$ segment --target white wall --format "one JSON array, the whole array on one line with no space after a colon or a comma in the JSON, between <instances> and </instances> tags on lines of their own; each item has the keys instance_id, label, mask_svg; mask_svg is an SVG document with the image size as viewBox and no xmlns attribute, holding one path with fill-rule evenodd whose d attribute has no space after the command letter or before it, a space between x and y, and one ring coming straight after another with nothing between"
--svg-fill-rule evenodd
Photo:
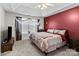
<instances>
[{"instance_id":1,"label":"white wall","mask_svg":"<svg viewBox=\"0 0 79 59\"><path fill-rule=\"evenodd\" d=\"M1 38L1 31L5 30L5 26L4 22L5 18L5 12L1 6L0 8L0 38ZM0 39L0 40L1 40L1 39Z\"/></svg>"},{"instance_id":2,"label":"white wall","mask_svg":"<svg viewBox=\"0 0 79 59\"><path fill-rule=\"evenodd\" d=\"M1 6L0 8L0 52L1 50L1 33L4 29L5 30L4 20L5 14L5 12Z\"/></svg>"},{"instance_id":3,"label":"white wall","mask_svg":"<svg viewBox=\"0 0 79 59\"><path fill-rule=\"evenodd\" d=\"M5 21L6 27L11 26L12 26L12 36L15 37L15 20L16 16L20 16L26 18L38 19L42 20L39 22L41 23L40 28L44 28L43 24L44 24L43 18L41 17L39 17L27 16L15 13L7 12L6 11L5 17Z\"/></svg>"}]
</instances>

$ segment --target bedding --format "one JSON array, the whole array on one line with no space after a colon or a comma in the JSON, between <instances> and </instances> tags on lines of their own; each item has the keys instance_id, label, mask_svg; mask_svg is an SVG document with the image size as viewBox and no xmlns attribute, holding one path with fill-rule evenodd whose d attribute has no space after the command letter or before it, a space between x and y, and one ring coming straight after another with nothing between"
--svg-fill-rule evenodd
<instances>
[{"instance_id":1,"label":"bedding","mask_svg":"<svg viewBox=\"0 0 79 59\"><path fill-rule=\"evenodd\" d=\"M56 34L58 34L65 35L66 31L67 30L59 30L55 29L53 33Z\"/></svg>"},{"instance_id":2,"label":"bedding","mask_svg":"<svg viewBox=\"0 0 79 59\"><path fill-rule=\"evenodd\" d=\"M54 33L54 29L48 29L47 32L50 33Z\"/></svg>"},{"instance_id":3,"label":"bedding","mask_svg":"<svg viewBox=\"0 0 79 59\"><path fill-rule=\"evenodd\" d=\"M64 40L63 39L64 36L57 34L53 34L45 32L35 32L31 34L30 37L31 41L44 52L47 52L45 53L52 51L57 49L55 48L60 48L58 47L62 46L62 43L66 41Z\"/></svg>"}]
</instances>

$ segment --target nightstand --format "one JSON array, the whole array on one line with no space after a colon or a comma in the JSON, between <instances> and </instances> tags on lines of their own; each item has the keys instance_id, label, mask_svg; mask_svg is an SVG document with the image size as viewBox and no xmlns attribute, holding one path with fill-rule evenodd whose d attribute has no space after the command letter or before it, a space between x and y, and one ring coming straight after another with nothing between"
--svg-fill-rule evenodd
<instances>
[{"instance_id":1,"label":"nightstand","mask_svg":"<svg viewBox=\"0 0 79 59\"><path fill-rule=\"evenodd\" d=\"M71 39L70 39L68 43L68 47L71 49L73 49L79 52L79 40Z\"/></svg>"}]
</instances>

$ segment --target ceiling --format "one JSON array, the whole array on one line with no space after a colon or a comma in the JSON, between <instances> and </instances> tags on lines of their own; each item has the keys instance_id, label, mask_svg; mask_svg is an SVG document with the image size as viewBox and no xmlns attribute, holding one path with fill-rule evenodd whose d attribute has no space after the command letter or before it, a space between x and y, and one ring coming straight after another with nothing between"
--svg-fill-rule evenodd
<instances>
[{"instance_id":1,"label":"ceiling","mask_svg":"<svg viewBox=\"0 0 79 59\"><path fill-rule=\"evenodd\" d=\"M55 14L56 13L60 12L64 10L66 10L73 7L78 5L79 4L66 3L50 3L54 5L55 6L51 6L43 10L38 9L40 8L34 8L38 5L40 4L38 3L1 3L0 6L2 6L6 11L11 12L17 13L25 15L35 16L44 17Z\"/></svg>"}]
</instances>

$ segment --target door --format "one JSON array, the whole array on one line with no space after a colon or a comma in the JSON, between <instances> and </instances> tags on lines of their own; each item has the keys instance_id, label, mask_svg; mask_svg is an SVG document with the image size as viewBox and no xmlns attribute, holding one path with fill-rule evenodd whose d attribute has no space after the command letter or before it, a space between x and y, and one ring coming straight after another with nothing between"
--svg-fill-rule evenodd
<instances>
[{"instance_id":1,"label":"door","mask_svg":"<svg viewBox=\"0 0 79 59\"><path fill-rule=\"evenodd\" d=\"M16 35L15 33L16 37L16 41L21 40L22 37L19 29L20 29L20 24L16 18L15 23L15 29Z\"/></svg>"}]
</instances>

